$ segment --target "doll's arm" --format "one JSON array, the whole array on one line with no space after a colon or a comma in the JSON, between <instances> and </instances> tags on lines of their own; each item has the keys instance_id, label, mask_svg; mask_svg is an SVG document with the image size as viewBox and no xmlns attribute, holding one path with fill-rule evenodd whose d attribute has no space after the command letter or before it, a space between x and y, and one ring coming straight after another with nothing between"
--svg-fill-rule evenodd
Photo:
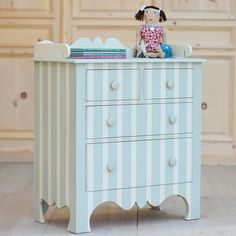
<instances>
[{"instance_id":1,"label":"doll's arm","mask_svg":"<svg viewBox=\"0 0 236 236\"><path fill-rule=\"evenodd\" d=\"M137 27L136 34L136 47L138 47L139 49L141 42L142 38L141 37L141 32L139 27Z\"/></svg>"},{"instance_id":2,"label":"doll's arm","mask_svg":"<svg viewBox=\"0 0 236 236\"><path fill-rule=\"evenodd\" d=\"M138 26L136 33L136 45L135 49L136 51L134 55L139 57L139 56L143 54L144 56L146 52L146 46L141 36L141 31L139 27Z\"/></svg>"},{"instance_id":3,"label":"doll's arm","mask_svg":"<svg viewBox=\"0 0 236 236\"><path fill-rule=\"evenodd\" d=\"M162 37L163 44L166 44L167 42L167 36L165 30L164 31Z\"/></svg>"}]
</instances>

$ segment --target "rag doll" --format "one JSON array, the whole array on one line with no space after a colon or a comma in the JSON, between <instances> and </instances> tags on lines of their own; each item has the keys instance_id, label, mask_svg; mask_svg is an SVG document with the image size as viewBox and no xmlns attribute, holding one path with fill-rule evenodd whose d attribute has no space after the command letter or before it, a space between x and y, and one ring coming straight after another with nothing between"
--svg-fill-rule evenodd
<instances>
[{"instance_id":1,"label":"rag doll","mask_svg":"<svg viewBox=\"0 0 236 236\"><path fill-rule=\"evenodd\" d=\"M157 7L153 6L143 6L136 14L135 16L136 20L143 21L144 19L146 24L145 24L138 26L136 34L136 47L134 48L133 55L136 57L165 58L165 54L163 51L161 47L162 44L166 43L166 36L165 31L163 26L160 26L160 22L166 21L167 19L165 14L163 10Z\"/></svg>"}]
</instances>

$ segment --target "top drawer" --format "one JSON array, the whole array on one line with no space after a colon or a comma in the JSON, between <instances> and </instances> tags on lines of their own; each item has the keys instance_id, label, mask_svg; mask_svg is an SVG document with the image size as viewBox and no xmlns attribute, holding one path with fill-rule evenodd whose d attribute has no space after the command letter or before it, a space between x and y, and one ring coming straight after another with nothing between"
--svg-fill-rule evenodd
<instances>
[{"instance_id":1,"label":"top drawer","mask_svg":"<svg viewBox=\"0 0 236 236\"><path fill-rule=\"evenodd\" d=\"M139 99L139 76L138 69L88 69L86 76L86 101L97 101L118 100L132 100Z\"/></svg>"},{"instance_id":2,"label":"top drawer","mask_svg":"<svg viewBox=\"0 0 236 236\"><path fill-rule=\"evenodd\" d=\"M161 99L184 98L193 98L193 69L175 68L161 69L153 69L155 68L149 69L147 67L144 71L144 99Z\"/></svg>"}]
</instances>

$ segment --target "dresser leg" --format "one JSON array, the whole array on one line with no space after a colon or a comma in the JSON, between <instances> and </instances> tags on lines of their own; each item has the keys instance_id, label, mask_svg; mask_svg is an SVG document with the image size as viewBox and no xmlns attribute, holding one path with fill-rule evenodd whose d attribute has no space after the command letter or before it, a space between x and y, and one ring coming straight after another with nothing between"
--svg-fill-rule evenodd
<instances>
[{"instance_id":1,"label":"dresser leg","mask_svg":"<svg viewBox=\"0 0 236 236\"><path fill-rule=\"evenodd\" d=\"M70 218L68 227L68 231L74 233L82 233L91 232L90 223L90 213L88 216L88 214L85 210L87 209L83 209L80 211L79 212L74 209L71 206L70 211Z\"/></svg>"},{"instance_id":2,"label":"dresser leg","mask_svg":"<svg viewBox=\"0 0 236 236\"><path fill-rule=\"evenodd\" d=\"M45 219L44 216L46 212L48 209L49 205L43 200L42 200L38 203L40 204L35 204L34 215L35 221L42 223L45 223Z\"/></svg>"},{"instance_id":3,"label":"dresser leg","mask_svg":"<svg viewBox=\"0 0 236 236\"><path fill-rule=\"evenodd\" d=\"M185 220L189 221L190 220L195 220L200 218L200 197L198 201L198 199L195 199L195 201L191 201L191 205L187 200L185 200L186 206L186 211Z\"/></svg>"}]
</instances>

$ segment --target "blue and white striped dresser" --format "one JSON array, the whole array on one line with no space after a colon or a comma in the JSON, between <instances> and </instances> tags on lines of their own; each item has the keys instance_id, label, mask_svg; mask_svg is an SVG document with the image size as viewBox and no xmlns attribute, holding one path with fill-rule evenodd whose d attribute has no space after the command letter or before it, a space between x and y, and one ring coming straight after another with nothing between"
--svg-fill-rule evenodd
<instances>
[{"instance_id":1,"label":"blue and white striped dresser","mask_svg":"<svg viewBox=\"0 0 236 236\"><path fill-rule=\"evenodd\" d=\"M132 208L135 203L141 208L147 203L152 206L159 206L163 200L172 195L177 195L182 197L186 204L186 220L196 219L200 217L200 131L201 65L204 60L192 59L137 59L115 60L75 60L71 59L57 60L43 60L35 60L35 219L40 222L44 222L44 214L49 206L54 204L58 207L68 206L71 214L68 230L75 233L90 232L90 216L98 205L107 201L113 201L126 210Z\"/></svg>"}]
</instances>

